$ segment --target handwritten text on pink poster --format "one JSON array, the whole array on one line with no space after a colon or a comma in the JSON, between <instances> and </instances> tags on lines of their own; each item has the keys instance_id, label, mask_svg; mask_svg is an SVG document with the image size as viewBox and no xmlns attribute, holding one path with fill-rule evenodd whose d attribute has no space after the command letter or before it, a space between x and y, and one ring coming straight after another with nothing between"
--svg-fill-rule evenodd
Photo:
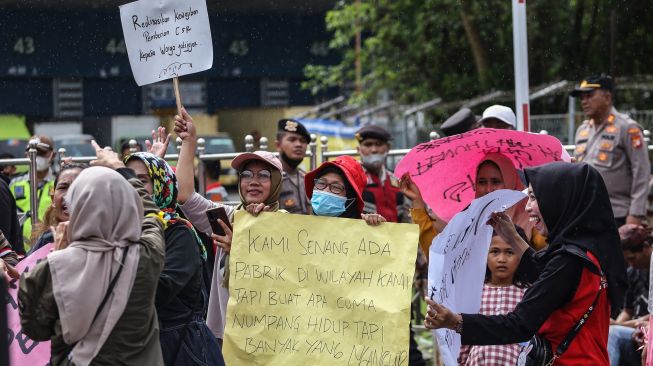
<instances>
[{"instance_id":1,"label":"handwritten text on pink poster","mask_svg":"<svg viewBox=\"0 0 653 366\"><path fill-rule=\"evenodd\" d=\"M395 176L400 177L408 172L419 188L426 203L443 219L448 221L457 213L464 209L474 199L476 171L478 165L487 153L501 153L509 158L517 169L536 166L555 161L570 161L570 158L558 139L552 136L511 130L491 129L477 129L468 132L423 143L416 146L401 160L395 170Z\"/></svg>"},{"instance_id":2,"label":"handwritten text on pink poster","mask_svg":"<svg viewBox=\"0 0 653 366\"><path fill-rule=\"evenodd\" d=\"M8 293L6 294L7 310L7 319L10 359L10 365L17 365L44 366L49 364L50 358L50 342L39 342L29 339L22 331L18 309L17 293L18 291L18 280L10 280L8 288ZM53 244L48 244L33 253L24 259L16 266L16 270L20 273L27 272L33 268L37 263L45 259L52 248Z\"/></svg>"}]
</instances>

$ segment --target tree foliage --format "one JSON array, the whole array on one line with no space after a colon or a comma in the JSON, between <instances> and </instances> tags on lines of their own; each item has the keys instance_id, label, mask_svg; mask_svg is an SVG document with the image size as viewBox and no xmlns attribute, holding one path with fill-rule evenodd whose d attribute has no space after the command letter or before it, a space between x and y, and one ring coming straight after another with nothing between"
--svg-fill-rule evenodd
<instances>
[{"instance_id":1,"label":"tree foliage","mask_svg":"<svg viewBox=\"0 0 653 366\"><path fill-rule=\"evenodd\" d=\"M438 96L448 100L471 97L490 90L510 90L514 87L511 1L501 0L359 0L340 1L326 16L327 28L333 35L329 46L342 54L341 63L334 65L309 65L304 69L307 80L303 85L316 94L334 87L350 89L355 80L355 58L354 40L357 30L361 31L363 41L360 56L362 64L362 93L357 98L373 102L381 92L388 92L396 100L408 103L422 102ZM604 72L616 75L653 74L653 63L647 58L653 50L653 36L648 25L653 23L653 2L646 0L550 0L527 2L529 53L529 77L532 86L563 79L577 80L586 75Z\"/></svg>"}]
</instances>

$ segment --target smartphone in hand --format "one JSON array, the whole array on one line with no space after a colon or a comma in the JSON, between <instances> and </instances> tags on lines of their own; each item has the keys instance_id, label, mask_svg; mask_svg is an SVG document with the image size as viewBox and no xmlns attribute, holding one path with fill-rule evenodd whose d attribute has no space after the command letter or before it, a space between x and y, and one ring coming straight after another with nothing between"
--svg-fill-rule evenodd
<instances>
[{"instance_id":1,"label":"smartphone in hand","mask_svg":"<svg viewBox=\"0 0 653 366\"><path fill-rule=\"evenodd\" d=\"M232 229L229 218L224 207L215 207L217 208L208 209L206 212L207 217L212 228L213 233L224 237L225 233L222 227L217 220L220 219L231 229Z\"/></svg>"}]
</instances>

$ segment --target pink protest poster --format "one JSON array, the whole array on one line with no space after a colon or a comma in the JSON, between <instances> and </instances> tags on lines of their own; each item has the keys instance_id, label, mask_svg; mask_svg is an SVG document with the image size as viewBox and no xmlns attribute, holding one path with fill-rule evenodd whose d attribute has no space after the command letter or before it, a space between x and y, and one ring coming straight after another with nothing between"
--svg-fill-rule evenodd
<instances>
[{"instance_id":1,"label":"pink protest poster","mask_svg":"<svg viewBox=\"0 0 653 366\"><path fill-rule=\"evenodd\" d=\"M423 143L416 146L401 160L395 170L395 176L400 177L408 172L420 190L425 201L442 219L447 221L470 204L475 196L474 184L478 165L487 154L496 153L502 154L509 158L517 169L536 166L555 161L570 161L570 157L558 139L552 136L511 130L489 129L484 128Z\"/></svg>"},{"instance_id":2,"label":"pink protest poster","mask_svg":"<svg viewBox=\"0 0 653 366\"><path fill-rule=\"evenodd\" d=\"M646 366L653 366L653 332L650 327L650 324L653 324L653 315L649 315L649 326L645 329L648 329L646 333L645 332L646 337L646 341L647 347L646 351L647 355L646 360ZM650 297L649 300L650 302Z\"/></svg>"},{"instance_id":3,"label":"pink protest poster","mask_svg":"<svg viewBox=\"0 0 653 366\"><path fill-rule=\"evenodd\" d=\"M8 283L8 293L6 294L7 310L7 319L10 361L10 365L15 365L44 366L49 364L50 356L50 342L37 342L30 339L22 333L18 309L17 293L18 291L18 280L12 280ZM53 247L53 244L48 244L24 259L16 266L16 270L20 273L28 272L32 268L39 262L44 260Z\"/></svg>"}]
</instances>

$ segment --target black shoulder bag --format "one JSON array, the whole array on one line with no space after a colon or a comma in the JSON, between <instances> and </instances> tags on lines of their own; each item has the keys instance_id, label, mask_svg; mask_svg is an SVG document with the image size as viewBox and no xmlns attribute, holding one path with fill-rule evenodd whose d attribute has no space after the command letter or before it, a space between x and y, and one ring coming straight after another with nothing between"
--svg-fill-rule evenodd
<instances>
[{"instance_id":1,"label":"black shoulder bag","mask_svg":"<svg viewBox=\"0 0 653 366\"><path fill-rule=\"evenodd\" d=\"M588 309L559 345L554 353L550 343L547 339L538 334L534 335L527 345L523 347L518 359L517 366L552 366L557 359L567 350L573 340L580 331L592 313L596 306L603 289L607 288L607 282L602 271L599 290L593 302Z\"/></svg>"}]
</instances>

